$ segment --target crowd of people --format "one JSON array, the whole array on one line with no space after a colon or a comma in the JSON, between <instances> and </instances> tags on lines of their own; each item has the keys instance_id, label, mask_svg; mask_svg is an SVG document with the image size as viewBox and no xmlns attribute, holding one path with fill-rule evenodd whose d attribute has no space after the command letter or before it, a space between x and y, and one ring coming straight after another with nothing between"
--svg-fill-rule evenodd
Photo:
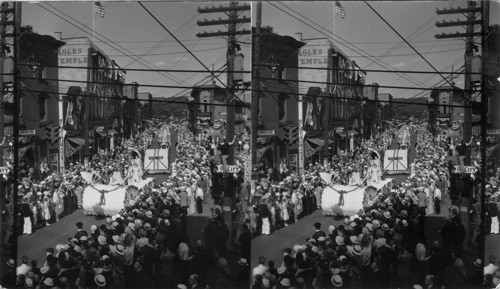
<instances>
[{"instance_id":1,"label":"crowd of people","mask_svg":"<svg viewBox=\"0 0 500 289\"><path fill-rule=\"evenodd\" d=\"M458 205L451 206L445 225L440 230L441 240L429 240L425 233L425 215L441 213L441 203L454 194L450 189L450 173L447 146L438 144L430 133L424 128L413 130L417 134L416 157L411 166L410 173L405 181L390 188L384 188L357 214L345 218L343 222L327 221L314 223L314 235L291 248L283 248L283 260L266 260L266 256L260 256L258 265L253 268L253 288L330 288L345 287L368 288L442 288L481 287L483 280L481 258L467 264L463 250L468 234L461 218ZM264 184L257 194L256 214L261 221L256 220L256 226L261 226L261 234L266 234L268 219L272 229L276 229L296 220L295 213L308 214L318 206L323 186L328 185L319 178L318 173L328 169L347 168L341 171L350 171L356 163L356 155L344 158L340 157L330 164L334 168L325 168L317 163L302 178L296 177L288 178L277 186ZM387 148L387 136L393 133L389 131L374 142L381 148ZM349 173L338 179L348 183ZM473 198L473 203L478 204L478 195Z\"/></svg>"},{"instance_id":2,"label":"crowd of people","mask_svg":"<svg viewBox=\"0 0 500 289\"><path fill-rule=\"evenodd\" d=\"M214 158L204 142L199 140L180 123L170 123L171 130L177 130L176 158L171 165L171 172L162 183L156 182L144 188L130 204L119 213L106 218L104 222L93 224L87 233L82 222L76 224L75 232L66 242L46 249L46 260L31 260L27 255L21 258L22 264L14 269L14 259L6 263L12 272L2 273L2 285L7 287L46 288L147 288L151 287L178 288L205 288L213 282L232 284L232 289L249 282L250 230L244 219L237 229L236 236L232 236L223 216L222 196L213 185L217 182ZM82 195L87 182L80 176L80 172L94 172L93 183L110 184L118 173L125 181L129 176L130 154L135 151L144 156L144 150L150 146L156 134L155 128L149 128L132 138L125 141L111 153L104 153L93 158L88 166L77 163L71 164L69 169L64 175L50 174L40 181L25 176L20 192L21 200L20 232L31 234L35 228L50 225L82 205ZM207 206L211 206L212 216L203 231L204 238L194 240L189 236L186 219L188 215L206 212ZM238 258L237 267L230 264L228 248L234 249ZM236 249L227 245L232 237L238 243ZM214 199L214 205L208 204L207 199Z\"/></svg>"},{"instance_id":3,"label":"crowd of people","mask_svg":"<svg viewBox=\"0 0 500 289\"><path fill-rule=\"evenodd\" d=\"M253 207L249 208L252 230L255 236L261 234L268 235L273 231L289 225L321 208L321 204L323 189L330 184L321 180L320 173L327 172L332 174L332 182L344 185L356 185L369 184L376 179L380 180L382 173L380 166L380 155L391 146L393 141L398 142L402 140L407 141L408 135L401 139L400 132L404 129L389 128L371 140L364 142L362 146L356 147L351 154L344 153L333 156L330 162L325 165L317 162L309 164L304 173L300 176L284 170L277 176L270 171L267 175L256 182L256 191L252 198ZM373 163L377 165L377 169L373 168Z\"/></svg>"}]
</instances>

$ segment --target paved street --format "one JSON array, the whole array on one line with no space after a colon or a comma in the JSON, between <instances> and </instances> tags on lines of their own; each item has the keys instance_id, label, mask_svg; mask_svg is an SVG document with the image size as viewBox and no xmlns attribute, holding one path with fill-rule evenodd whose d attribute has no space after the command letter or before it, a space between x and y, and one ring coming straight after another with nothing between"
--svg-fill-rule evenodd
<instances>
[{"instance_id":1,"label":"paved street","mask_svg":"<svg viewBox=\"0 0 500 289\"><path fill-rule=\"evenodd\" d=\"M277 262L282 261L282 251L286 248L291 248L296 244L303 243L306 238L310 238L314 232L314 223L319 221L322 225L322 229L326 231L329 226L333 225L337 226L343 223L343 219L335 219L331 217L327 217L323 215L321 210L317 210L312 214L301 219L297 223L281 229L267 236L260 236L252 240L252 259L251 263L253 267L257 265L259 256L264 256L270 260ZM428 245L435 240L440 240L439 230L444 224L451 202L448 198L443 205L440 215L426 216L425 231L428 241ZM414 146L416 139L416 134L411 132L411 147L409 155L409 163L413 162L416 156ZM407 179L407 175L393 175L388 177L394 178L397 185ZM392 143L391 148L396 148L396 143ZM275 265L279 267L280 263Z\"/></svg>"},{"instance_id":2,"label":"paved street","mask_svg":"<svg viewBox=\"0 0 500 289\"><path fill-rule=\"evenodd\" d=\"M486 261L491 254L492 255L496 256L497 260L500 258L500 234L492 234L485 237L485 251L484 253L485 259Z\"/></svg>"}]
</instances>

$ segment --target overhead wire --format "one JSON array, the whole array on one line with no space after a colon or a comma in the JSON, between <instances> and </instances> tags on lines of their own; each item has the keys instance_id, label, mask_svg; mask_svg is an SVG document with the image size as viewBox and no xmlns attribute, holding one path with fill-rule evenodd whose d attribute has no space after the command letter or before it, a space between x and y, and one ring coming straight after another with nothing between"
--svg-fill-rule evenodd
<instances>
[{"instance_id":1,"label":"overhead wire","mask_svg":"<svg viewBox=\"0 0 500 289\"><path fill-rule=\"evenodd\" d=\"M104 39L108 41L107 45L115 49L120 52L127 51L132 59L136 58L140 58L132 53L122 46L112 42L109 38L85 26L86 31L81 27L71 21L68 20L62 16L47 8L43 6L39 3L37 3L38 6L54 15L59 18L89 35L94 35L86 30L89 30L100 37L95 37L100 40ZM53 9L64 15L80 25L84 25L74 18L46 2L45 4L49 6ZM164 76L169 79L178 84L182 84L182 82L174 76L164 72ZM145 66L150 68L153 67L158 68L153 64L145 60L141 59L141 61L137 61Z\"/></svg>"},{"instance_id":2,"label":"overhead wire","mask_svg":"<svg viewBox=\"0 0 500 289\"><path fill-rule=\"evenodd\" d=\"M279 3L304 19L310 22L319 27L317 28L297 17L284 10L270 2L266 2L269 4L279 10L294 18L307 26L324 35L329 39L342 46L364 57L369 60L373 57L363 49L360 48L356 45L352 44L339 35L333 33L329 31L317 23L291 8L283 3ZM405 75L404 78L415 85L423 85L422 83L410 76ZM381 60L375 60L378 65L387 69L390 65ZM343 42L339 41L335 42L335 37L343 41ZM333 35L334 37L330 36Z\"/></svg>"},{"instance_id":3,"label":"overhead wire","mask_svg":"<svg viewBox=\"0 0 500 289\"><path fill-rule=\"evenodd\" d=\"M138 3L156 22L174 38L177 42L183 46L183 48L187 50L192 57L196 60L208 71L210 71L210 69L193 53L173 34L172 33L154 14L141 3L143 2L138 2ZM223 82L212 72L211 73L227 90L227 85ZM231 92L234 97L240 101L243 102L237 95L232 92Z\"/></svg>"},{"instance_id":4,"label":"overhead wire","mask_svg":"<svg viewBox=\"0 0 500 289\"><path fill-rule=\"evenodd\" d=\"M87 84L91 83L93 84L114 85L113 83L105 82L92 81L92 82L80 80L66 79L57 79L44 78L45 81L54 81L74 83L80 83ZM398 86L377 85L378 87L387 88L399 88L413 90L434 90L434 88L425 87L425 88L420 87ZM192 88L192 86L184 86L162 85L144 84L136 83L136 85L146 87L152 87L175 88L182 88L180 89L188 88ZM338 82L328 82L329 84L346 86L355 87L364 87L367 85L363 84L346 83ZM322 84L327 84L327 82L319 81L292 80L286 80L289 82L303 83ZM258 78L253 78L259 80L277 80L274 78L267 78L262 77ZM36 80L40 78L35 77L19 77L22 79L31 79ZM244 89L248 91L253 91L250 89ZM497 91L494 88L493 91Z\"/></svg>"},{"instance_id":5,"label":"overhead wire","mask_svg":"<svg viewBox=\"0 0 500 289\"><path fill-rule=\"evenodd\" d=\"M299 95L320 98L338 100L343 100L355 102L364 102L368 100L361 98L352 98L336 96L324 95L309 95L305 93L292 93L288 92L287 95ZM370 100L374 102L385 103L397 103L411 105L420 105L437 106L441 106L440 104L428 103L421 103L404 101L400 101ZM140 99L134 99L124 98L120 96L115 97L111 96L104 96L90 95L88 94L84 97L92 98L107 99L111 99L123 101L144 101L146 100ZM153 98L153 99L147 101L156 102L174 103L183 104L193 104L202 105L207 103L203 103L184 101L170 101L166 99ZM47 93L57 95L61 95L65 96L67 93L50 92L41 90L19 90L21 91L43 93ZM246 105L242 104L226 104L212 104L217 106L246 107ZM275 91L256 90L248 89L241 89L241 91L248 91L267 92L278 93ZM466 108L471 106L467 106L450 104L448 107Z\"/></svg>"},{"instance_id":6,"label":"overhead wire","mask_svg":"<svg viewBox=\"0 0 500 289\"><path fill-rule=\"evenodd\" d=\"M368 3L365 1L363 2L383 21L401 38L405 41L407 45L411 47L424 61L444 79L451 86L453 86L453 84L442 74L422 55L421 55L419 51L412 46L392 25L382 16ZM472 104L469 102L471 101L464 97L462 98L470 104Z\"/></svg>"}]
</instances>

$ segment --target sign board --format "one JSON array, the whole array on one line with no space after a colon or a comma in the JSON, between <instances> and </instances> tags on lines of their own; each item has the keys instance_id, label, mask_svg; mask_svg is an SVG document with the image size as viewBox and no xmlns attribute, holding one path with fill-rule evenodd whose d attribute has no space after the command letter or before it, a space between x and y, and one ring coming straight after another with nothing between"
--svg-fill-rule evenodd
<instances>
[{"instance_id":1,"label":"sign board","mask_svg":"<svg viewBox=\"0 0 500 289\"><path fill-rule=\"evenodd\" d=\"M150 173L157 173L168 172L169 168L169 149L147 149L145 153L144 164L144 171L148 171Z\"/></svg>"},{"instance_id":2,"label":"sign board","mask_svg":"<svg viewBox=\"0 0 500 289\"><path fill-rule=\"evenodd\" d=\"M0 167L0 174L3 174L4 175L8 173L9 169L6 167Z\"/></svg>"},{"instance_id":3,"label":"sign board","mask_svg":"<svg viewBox=\"0 0 500 289\"><path fill-rule=\"evenodd\" d=\"M103 132L104 130L104 126L100 126L96 127L96 132Z\"/></svg>"},{"instance_id":4,"label":"sign board","mask_svg":"<svg viewBox=\"0 0 500 289\"><path fill-rule=\"evenodd\" d=\"M34 129L25 129L23 130L19 130L19 136L31 136L36 135L36 130Z\"/></svg>"},{"instance_id":5,"label":"sign board","mask_svg":"<svg viewBox=\"0 0 500 289\"><path fill-rule=\"evenodd\" d=\"M259 130L258 132L258 136L274 136L275 134L275 130Z\"/></svg>"},{"instance_id":6,"label":"sign board","mask_svg":"<svg viewBox=\"0 0 500 289\"><path fill-rule=\"evenodd\" d=\"M228 172L229 173L237 173L241 170L239 166L233 165L229 165L227 166ZM222 173L223 171L223 165L218 165L217 168L217 172Z\"/></svg>"},{"instance_id":7,"label":"sign board","mask_svg":"<svg viewBox=\"0 0 500 289\"><path fill-rule=\"evenodd\" d=\"M331 45L327 39L318 39L309 41L299 50L298 61L299 67L310 68L328 68L328 50L330 49ZM312 86L319 87L322 91L326 91L327 69L299 69L299 91L308 91L308 88ZM301 82L304 81L314 81L319 82L314 84Z\"/></svg>"},{"instance_id":8,"label":"sign board","mask_svg":"<svg viewBox=\"0 0 500 289\"><path fill-rule=\"evenodd\" d=\"M88 39L82 39L73 39L68 41L59 49L58 56L58 65L63 67L58 68L59 84L59 91L60 95L65 95L70 87L75 85L75 83L70 81L62 81L62 79L69 80L88 81L87 77L88 73L89 50L90 44ZM72 68L65 68L66 65ZM82 67L80 68L74 68L76 67Z\"/></svg>"},{"instance_id":9,"label":"sign board","mask_svg":"<svg viewBox=\"0 0 500 289\"><path fill-rule=\"evenodd\" d=\"M400 150L386 150L384 154L383 169L388 174L399 174L408 172L408 149Z\"/></svg>"},{"instance_id":10,"label":"sign board","mask_svg":"<svg viewBox=\"0 0 500 289\"><path fill-rule=\"evenodd\" d=\"M465 173L469 174L473 174L477 172L477 168L473 166L465 166ZM461 167L459 165L455 165L454 168L453 173L460 173L461 171Z\"/></svg>"},{"instance_id":11,"label":"sign board","mask_svg":"<svg viewBox=\"0 0 500 289\"><path fill-rule=\"evenodd\" d=\"M500 135L500 129L488 129L487 131L487 135Z\"/></svg>"},{"instance_id":12,"label":"sign board","mask_svg":"<svg viewBox=\"0 0 500 289\"><path fill-rule=\"evenodd\" d=\"M344 127L336 127L335 130L336 133L343 133L344 131Z\"/></svg>"}]
</instances>

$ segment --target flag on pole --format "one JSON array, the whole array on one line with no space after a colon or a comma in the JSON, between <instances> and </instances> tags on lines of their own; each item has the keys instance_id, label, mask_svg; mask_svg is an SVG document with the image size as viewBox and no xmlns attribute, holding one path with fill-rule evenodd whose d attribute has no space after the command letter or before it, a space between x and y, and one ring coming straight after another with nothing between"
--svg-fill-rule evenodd
<instances>
[{"instance_id":1,"label":"flag on pole","mask_svg":"<svg viewBox=\"0 0 500 289\"><path fill-rule=\"evenodd\" d=\"M99 15L103 18L105 14L105 12L104 8L100 2L94 2L94 12Z\"/></svg>"},{"instance_id":2,"label":"flag on pole","mask_svg":"<svg viewBox=\"0 0 500 289\"><path fill-rule=\"evenodd\" d=\"M346 14L345 10L342 6L338 1L335 1L335 10L336 14L337 14L343 19L344 19Z\"/></svg>"}]
</instances>

